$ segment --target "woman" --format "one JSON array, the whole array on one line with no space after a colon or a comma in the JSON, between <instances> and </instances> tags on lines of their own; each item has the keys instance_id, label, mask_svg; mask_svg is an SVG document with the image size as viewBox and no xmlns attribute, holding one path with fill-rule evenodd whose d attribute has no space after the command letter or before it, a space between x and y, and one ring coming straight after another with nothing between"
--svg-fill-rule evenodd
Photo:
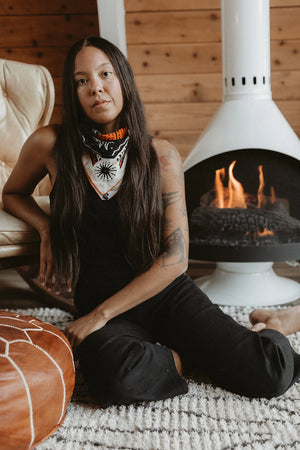
<instances>
[{"instance_id":1,"label":"woman","mask_svg":"<svg viewBox=\"0 0 300 450\"><path fill-rule=\"evenodd\" d=\"M167 398L187 392L187 385L182 375L181 361L185 361L221 387L243 395L271 397L282 393L299 377L299 356L292 350L288 341L280 332L269 329L255 332L242 327L225 314L207 298L185 273L188 263L188 225L185 206L184 179L180 158L176 150L167 142L151 138L148 133L143 109L128 62L117 48L102 38L92 37L76 42L67 55L64 72L64 114L62 126L49 126L38 130L25 143L18 161L4 189L3 198L5 208L35 227L41 236L40 279L48 288L58 290L65 281L70 289L71 274L75 289L74 300L80 317L66 327L65 332L74 348L78 349L80 366L91 391L103 406ZM31 196L35 186L48 172L53 188L51 194L51 221L38 207ZM255 325L256 331L266 326L259 323Z\"/></svg>"}]
</instances>

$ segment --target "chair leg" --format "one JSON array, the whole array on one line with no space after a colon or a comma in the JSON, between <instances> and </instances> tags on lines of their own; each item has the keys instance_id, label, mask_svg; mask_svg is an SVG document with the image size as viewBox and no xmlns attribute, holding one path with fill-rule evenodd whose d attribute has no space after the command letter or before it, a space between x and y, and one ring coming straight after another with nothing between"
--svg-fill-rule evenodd
<instances>
[{"instance_id":1,"label":"chair leg","mask_svg":"<svg viewBox=\"0 0 300 450\"><path fill-rule=\"evenodd\" d=\"M38 264L33 264L31 265L23 266L17 268L17 271L27 284L32 288L34 292L41 296L41 301L49 305L57 307L76 315L76 310L74 304L72 294L66 292L57 296L54 292L50 292L43 286L42 286L38 279Z\"/></svg>"}]
</instances>

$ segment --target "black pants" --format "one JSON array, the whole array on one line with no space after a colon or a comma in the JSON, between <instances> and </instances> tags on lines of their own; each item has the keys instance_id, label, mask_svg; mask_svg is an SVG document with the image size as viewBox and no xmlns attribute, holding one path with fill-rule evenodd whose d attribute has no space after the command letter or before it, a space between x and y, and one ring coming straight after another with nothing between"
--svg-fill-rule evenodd
<instances>
[{"instance_id":1,"label":"black pants","mask_svg":"<svg viewBox=\"0 0 300 450\"><path fill-rule=\"evenodd\" d=\"M158 295L110 321L101 329L88 336L79 347L79 358L81 369L91 392L104 407L114 404L129 404L137 401L160 400L187 392L187 382L177 374L170 348L176 350L184 361L210 379L215 384L232 392L251 397L264 397L269 398L280 395L289 388L300 375L300 356L293 351L287 338L277 331L267 330L256 333L238 324L229 316L223 313L219 307L211 302L207 297L188 276L182 275Z\"/></svg>"}]
</instances>

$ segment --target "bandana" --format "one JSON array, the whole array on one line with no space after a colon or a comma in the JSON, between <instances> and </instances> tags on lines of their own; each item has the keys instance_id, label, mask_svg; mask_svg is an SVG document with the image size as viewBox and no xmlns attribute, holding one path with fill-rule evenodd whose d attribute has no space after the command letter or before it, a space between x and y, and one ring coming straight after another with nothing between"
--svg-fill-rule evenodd
<instances>
[{"instance_id":1,"label":"bandana","mask_svg":"<svg viewBox=\"0 0 300 450\"><path fill-rule=\"evenodd\" d=\"M108 200L114 196L119 190L124 175L127 158L127 149L129 138L126 127L106 135L101 134L95 129L87 130L83 130L81 134L83 143L85 148L82 153L82 163L88 179L91 185L102 200Z\"/></svg>"}]
</instances>

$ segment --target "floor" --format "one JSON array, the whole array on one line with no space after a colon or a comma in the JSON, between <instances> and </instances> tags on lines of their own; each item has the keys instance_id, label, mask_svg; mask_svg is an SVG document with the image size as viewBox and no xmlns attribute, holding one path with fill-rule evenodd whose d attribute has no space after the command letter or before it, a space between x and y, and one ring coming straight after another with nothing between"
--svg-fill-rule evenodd
<instances>
[{"instance_id":1,"label":"floor","mask_svg":"<svg viewBox=\"0 0 300 450\"><path fill-rule=\"evenodd\" d=\"M41 301L41 297L32 291L14 269L0 270L0 309L8 308L12 309L17 308L38 307L42 306ZM215 266L213 263L207 263L199 261L190 261L188 273L192 278L196 278L207 275L213 271ZM294 266L286 263L274 263L274 270L278 275L285 276L294 280L300 282L300 264ZM300 299L298 299L290 304L300 304Z\"/></svg>"}]
</instances>

